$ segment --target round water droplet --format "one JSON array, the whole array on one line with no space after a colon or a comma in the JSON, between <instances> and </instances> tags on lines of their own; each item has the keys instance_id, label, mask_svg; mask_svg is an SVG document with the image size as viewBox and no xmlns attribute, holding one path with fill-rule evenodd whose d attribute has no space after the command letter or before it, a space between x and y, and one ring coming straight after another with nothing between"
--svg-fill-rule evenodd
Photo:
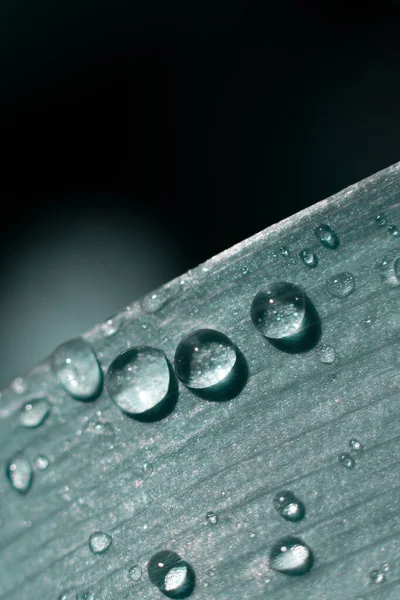
<instances>
[{"instance_id":1,"label":"round water droplet","mask_svg":"<svg viewBox=\"0 0 400 600\"><path fill-rule=\"evenodd\" d=\"M318 264L318 258L316 254L309 248L304 248L299 254L300 257L304 264L310 268L315 268Z\"/></svg>"},{"instance_id":2,"label":"round water droplet","mask_svg":"<svg viewBox=\"0 0 400 600\"><path fill-rule=\"evenodd\" d=\"M251 307L251 318L253 323L257 328L266 338L275 339L279 339L294 336L300 331L305 317L305 296L303 291L298 286L285 282L278 282L270 284L258 292L253 300Z\"/></svg>"},{"instance_id":3,"label":"round water droplet","mask_svg":"<svg viewBox=\"0 0 400 600\"><path fill-rule=\"evenodd\" d=\"M395 287L400 285L400 251L395 250L385 255L385 257L376 263L375 267L379 274L382 281L390 286Z\"/></svg>"},{"instance_id":4,"label":"round water droplet","mask_svg":"<svg viewBox=\"0 0 400 600\"><path fill-rule=\"evenodd\" d=\"M77 592L74 590L68 590L63 592L62 592L58 600L79 600L79 598Z\"/></svg>"},{"instance_id":5,"label":"round water droplet","mask_svg":"<svg viewBox=\"0 0 400 600\"><path fill-rule=\"evenodd\" d=\"M378 225L382 226L386 225L387 221L386 217L384 214L380 214L375 217L375 221Z\"/></svg>"},{"instance_id":6,"label":"round water droplet","mask_svg":"<svg viewBox=\"0 0 400 600\"><path fill-rule=\"evenodd\" d=\"M195 586L195 574L193 569L190 564L180 558L176 553L169 551L161 551L154 555L148 563L148 573L150 581L166 596L172 598L185 598L191 595Z\"/></svg>"},{"instance_id":7,"label":"round water droplet","mask_svg":"<svg viewBox=\"0 0 400 600\"><path fill-rule=\"evenodd\" d=\"M312 568L314 560L312 551L303 541L298 538L292 537L288 537L281 540L273 546L270 555L270 566L277 571L289 575L303 575L308 572Z\"/></svg>"},{"instance_id":8,"label":"round water droplet","mask_svg":"<svg viewBox=\"0 0 400 600\"><path fill-rule=\"evenodd\" d=\"M326 224L322 224L316 228L314 232L316 237L323 246L328 249L337 249L339 246L339 239L336 233Z\"/></svg>"},{"instance_id":9,"label":"round water droplet","mask_svg":"<svg viewBox=\"0 0 400 600\"><path fill-rule=\"evenodd\" d=\"M393 236L394 237L398 237L400 234L400 232L397 226L393 225L391 226L389 226L388 229L389 234Z\"/></svg>"},{"instance_id":10,"label":"round water droplet","mask_svg":"<svg viewBox=\"0 0 400 600\"><path fill-rule=\"evenodd\" d=\"M280 247L279 251L282 256L287 257L290 255L290 250L285 246L281 246L283 247Z\"/></svg>"},{"instance_id":11,"label":"round water droplet","mask_svg":"<svg viewBox=\"0 0 400 600\"><path fill-rule=\"evenodd\" d=\"M328 279L326 283L328 293L333 297L341 299L346 297L353 293L355 289L356 285L356 281L354 275L348 272L343 272L335 275Z\"/></svg>"},{"instance_id":12,"label":"round water droplet","mask_svg":"<svg viewBox=\"0 0 400 600\"><path fill-rule=\"evenodd\" d=\"M79 599L80 600L95 600L95 596L94 593L90 592L86 592L84 593L78 597Z\"/></svg>"},{"instance_id":13,"label":"round water droplet","mask_svg":"<svg viewBox=\"0 0 400 600\"><path fill-rule=\"evenodd\" d=\"M142 570L140 566L141 565L136 564L131 567L128 572L128 575L131 581L136 582L140 580L142 576Z\"/></svg>"},{"instance_id":14,"label":"round water droplet","mask_svg":"<svg viewBox=\"0 0 400 600\"><path fill-rule=\"evenodd\" d=\"M89 539L89 545L90 551L94 554L100 554L106 552L112 544L112 538L109 534L99 531L92 533Z\"/></svg>"},{"instance_id":15,"label":"round water droplet","mask_svg":"<svg viewBox=\"0 0 400 600\"><path fill-rule=\"evenodd\" d=\"M380 570L373 570L370 574L370 579L371 583L376 584L381 584L385 582L386 578L384 573Z\"/></svg>"},{"instance_id":16,"label":"round water droplet","mask_svg":"<svg viewBox=\"0 0 400 600\"><path fill-rule=\"evenodd\" d=\"M319 345L316 349L317 358L323 363L326 364L330 364L334 362L336 358L336 353L333 347L330 346L324 343Z\"/></svg>"},{"instance_id":17,"label":"round water droplet","mask_svg":"<svg viewBox=\"0 0 400 600\"><path fill-rule=\"evenodd\" d=\"M28 492L31 487L33 479L33 472L30 463L26 457L19 453L18 453L6 464L6 474L11 485L15 490L23 494Z\"/></svg>"},{"instance_id":18,"label":"round water droplet","mask_svg":"<svg viewBox=\"0 0 400 600\"><path fill-rule=\"evenodd\" d=\"M339 455L339 463L344 467L347 469L351 469L355 467L355 462L353 458L347 453L343 453Z\"/></svg>"},{"instance_id":19,"label":"round water droplet","mask_svg":"<svg viewBox=\"0 0 400 600\"><path fill-rule=\"evenodd\" d=\"M354 438L350 440L349 443L350 448L354 451L358 451L362 450L362 445L360 441Z\"/></svg>"},{"instance_id":20,"label":"round water droplet","mask_svg":"<svg viewBox=\"0 0 400 600\"><path fill-rule=\"evenodd\" d=\"M389 563L386 562L381 565L381 570L385 572L389 572L390 571L390 567Z\"/></svg>"},{"instance_id":21,"label":"round water droplet","mask_svg":"<svg viewBox=\"0 0 400 600\"><path fill-rule=\"evenodd\" d=\"M234 373L238 357L236 347L228 337L219 331L208 329L202 329L189 334L179 343L175 355L175 370L178 377L186 386L198 390L205 390L224 383Z\"/></svg>"},{"instance_id":22,"label":"round water droplet","mask_svg":"<svg viewBox=\"0 0 400 600\"><path fill-rule=\"evenodd\" d=\"M38 455L34 460L34 464L36 469L39 470L46 470L49 464L49 460L46 456L42 455Z\"/></svg>"},{"instance_id":23,"label":"round water droplet","mask_svg":"<svg viewBox=\"0 0 400 600\"><path fill-rule=\"evenodd\" d=\"M132 416L142 415L157 408L167 397L170 391L171 379L169 366L165 354L160 350L147 346L131 348L117 356L110 366L106 376L106 388L111 398L123 412Z\"/></svg>"},{"instance_id":24,"label":"round water droplet","mask_svg":"<svg viewBox=\"0 0 400 600\"><path fill-rule=\"evenodd\" d=\"M11 389L15 392L13 393L19 394L19 395L23 394L28 390L28 386L24 379L20 377L16 377L10 384Z\"/></svg>"},{"instance_id":25,"label":"round water droplet","mask_svg":"<svg viewBox=\"0 0 400 600\"><path fill-rule=\"evenodd\" d=\"M245 265L242 269L242 274L245 275L249 273L249 268L246 266Z\"/></svg>"},{"instance_id":26,"label":"round water droplet","mask_svg":"<svg viewBox=\"0 0 400 600\"><path fill-rule=\"evenodd\" d=\"M20 415L20 422L22 426L29 428L34 428L38 427L44 423L50 413L50 406L48 402L45 398L36 398L38 399L33 399L28 402L21 408Z\"/></svg>"},{"instance_id":27,"label":"round water droplet","mask_svg":"<svg viewBox=\"0 0 400 600\"><path fill-rule=\"evenodd\" d=\"M218 517L216 513L212 511L208 511L210 512L207 512L206 517L207 522L211 525L213 525L217 524L218 520Z\"/></svg>"},{"instance_id":28,"label":"round water droplet","mask_svg":"<svg viewBox=\"0 0 400 600\"><path fill-rule=\"evenodd\" d=\"M51 358L51 364L53 372L60 383L68 393L76 399L84 401L92 400L100 393L102 385L102 372L95 354L90 345L80 338L69 341L58 347L54 352Z\"/></svg>"},{"instance_id":29,"label":"round water droplet","mask_svg":"<svg viewBox=\"0 0 400 600\"><path fill-rule=\"evenodd\" d=\"M296 522L300 521L304 518L305 514L305 509L304 505L292 492L288 491L280 491L274 498L274 506L278 513L285 519L289 521Z\"/></svg>"}]
</instances>

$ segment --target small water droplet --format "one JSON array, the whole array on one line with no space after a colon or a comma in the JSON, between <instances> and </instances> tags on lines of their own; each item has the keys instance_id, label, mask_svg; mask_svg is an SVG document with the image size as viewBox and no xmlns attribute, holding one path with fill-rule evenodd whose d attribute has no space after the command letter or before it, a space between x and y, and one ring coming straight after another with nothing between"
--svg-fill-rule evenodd
<instances>
[{"instance_id":1,"label":"small water droplet","mask_svg":"<svg viewBox=\"0 0 400 600\"><path fill-rule=\"evenodd\" d=\"M106 337L108 337L115 334L119 329L122 323L122 316L118 315L119 316L115 316L111 317L101 324L101 330L102 334Z\"/></svg>"},{"instance_id":2,"label":"small water droplet","mask_svg":"<svg viewBox=\"0 0 400 600\"><path fill-rule=\"evenodd\" d=\"M128 574L129 577L131 581L136 582L140 580L142 576L142 570L139 564L135 564L129 569Z\"/></svg>"},{"instance_id":3,"label":"small water droplet","mask_svg":"<svg viewBox=\"0 0 400 600\"><path fill-rule=\"evenodd\" d=\"M394 237L398 237L400 234L400 232L396 225L392 225L388 227L388 233Z\"/></svg>"},{"instance_id":4,"label":"small water droplet","mask_svg":"<svg viewBox=\"0 0 400 600\"><path fill-rule=\"evenodd\" d=\"M77 592L74 590L68 590L63 592L62 592L58 600L79 600L79 598Z\"/></svg>"},{"instance_id":5,"label":"small water droplet","mask_svg":"<svg viewBox=\"0 0 400 600\"><path fill-rule=\"evenodd\" d=\"M245 275L249 273L249 268L246 266L245 265L242 269L242 274Z\"/></svg>"},{"instance_id":6,"label":"small water droplet","mask_svg":"<svg viewBox=\"0 0 400 600\"><path fill-rule=\"evenodd\" d=\"M95 354L90 345L80 338L69 341L63 344L56 349L51 357L51 364L53 372L64 389L72 396L76 399L84 401L92 400L100 393L102 385L102 372Z\"/></svg>"},{"instance_id":7,"label":"small water droplet","mask_svg":"<svg viewBox=\"0 0 400 600\"><path fill-rule=\"evenodd\" d=\"M42 455L38 455L34 460L34 464L36 469L39 470L46 470L49 465L49 460L46 456Z\"/></svg>"},{"instance_id":8,"label":"small water droplet","mask_svg":"<svg viewBox=\"0 0 400 600\"><path fill-rule=\"evenodd\" d=\"M304 248L299 254L300 257L304 264L310 268L314 268L317 267L319 261L317 255L309 248Z\"/></svg>"},{"instance_id":9,"label":"small water droplet","mask_svg":"<svg viewBox=\"0 0 400 600\"><path fill-rule=\"evenodd\" d=\"M281 540L273 546L270 555L270 566L277 571L289 575L302 575L311 570L314 561L312 551L303 541L298 538L292 537L288 537Z\"/></svg>"},{"instance_id":10,"label":"small water droplet","mask_svg":"<svg viewBox=\"0 0 400 600\"><path fill-rule=\"evenodd\" d=\"M95 596L93 593L89 592L86 592L84 593L78 597L79 599L80 600L95 600Z\"/></svg>"},{"instance_id":11,"label":"small water droplet","mask_svg":"<svg viewBox=\"0 0 400 600\"><path fill-rule=\"evenodd\" d=\"M373 570L370 574L370 579L371 583L376 584L381 584L385 582L386 578L384 572L383 572L379 570Z\"/></svg>"},{"instance_id":12,"label":"small water droplet","mask_svg":"<svg viewBox=\"0 0 400 600\"><path fill-rule=\"evenodd\" d=\"M17 394L20 395L24 394L28 389L28 386L25 380L21 377L15 377L10 384L11 389Z\"/></svg>"},{"instance_id":13,"label":"small water droplet","mask_svg":"<svg viewBox=\"0 0 400 600\"><path fill-rule=\"evenodd\" d=\"M282 256L287 257L290 255L290 250L285 246L281 246L283 247L280 247L279 251Z\"/></svg>"},{"instance_id":14,"label":"small water droplet","mask_svg":"<svg viewBox=\"0 0 400 600\"><path fill-rule=\"evenodd\" d=\"M385 572L389 572L390 571L390 567L389 563L386 562L381 565L381 570Z\"/></svg>"},{"instance_id":15,"label":"small water droplet","mask_svg":"<svg viewBox=\"0 0 400 600\"><path fill-rule=\"evenodd\" d=\"M375 217L375 221L378 225L382 226L386 225L387 221L386 217L384 214L380 214Z\"/></svg>"},{"instance_id":16,"label":"small water droplet","mask_svg":"<svg viewBox=\"0 0 400 600\"><path fill-rule=\"evenodd\" d=\"M166 596L172 598L185 598L191 595L195 586L195 574L193 569L190 564L180 558L176 553L169 551L161 551L154 555L148 563L148 573L150 581Z\"/></svg>"},{"instance_id":17,"label":"small water droplet","mask_svg":"<svg viewBox=\"0 0 400 600\"><path fill-rule=\"evenodd\" d=\"M376 263L375 268L378 272L382 281L390 286L395 287L400 285L400 253L397 249L385 255L385 257Z\"/></svg>"},{"instance_id":18,"label":"small water droplet","mask_svg":"<svg viewBox=\"0 0 400 600\"><path fill-rule=\"evenodd\" d=\"M209 524L213 525L217 524L218 520L218 517L216 513L212 511L208 511L206 515L206 519Z\"/></svg>"},{"instance_id":19,"label":"small water droplet","mask_svg":"<svg viewBox=\"0 0 400 600\"><path fill-rule=\"evenodd\" d=\"M349 443L350 448L354 451L358 451L362 450L362 445L360 441L354 438L350 440Z\"/></svg>"},{"instance_id":20,"label":"small water droplet","mask_svg":"<svg viewBox=\"0 0 400 600\"><path fill-rule=\"evenodd\" d=\"M344 467L347 469L351 469L355 467L355 462L353 458L347 453L343 453L339 455L339 463Z\"/></svg>"},{"instance_id":21,"label":"small water droplet","mask_svg":"<svg viewBox=\"0 0 400 600\"><path fill-rule=\"evenodd\" d=\"M169 366L165 354L160 350L145 346L131 348L117 356L110 366L106 376L106 388L111 398L123 412L132 416L140 416L156 409L166 400L170 392L171 378Z\"/></svg>"},{"instance_id":22,"label":"small water droplet","mask_svg":"<svg viewBox=\"0 0 400 600\"><path fill-rule=\"evenodd\" d=\"M33 399L28 402L24 404L20 411L20 423L25 427L30 428L34 428L38 427L44 423L50 413L50 406L48 402L45 398L36 398L38 399Z\"/></svg>"},{"instance_id":23,"label":"small water droplet","mask_svg":"<svg viewBox=\"0 0 400 600\"><path fill-rule=\"evenodd\" d=\"M219 331L208 329L202 329L189 334L179 343L175 355L175 370L178 377L186 386L198 390L205 390L224 383L234 372L238 357L236 347L228 337Z\"/></svg>"},{"instance_id":24,"label":"small water droplet","mask_svg":"<svg viewBox=\"0 0 400 600\"><path fill-rule=\"evenodd\" d=\"M336 353L333 347L330 346L324 343L322 343L316 348L316 352L318 360L323 363L326 364L330 364L334 362L336 358Z\"/></svg>"},{"instance_id":25,"label":"small water droplet","mask_svg":"<svg viewBox=\"0 0 400 600\"><path fill-rule=\"evenodd\" d=\"M335 275L330 278L326 281L327 290L330 295L336 298L342 299L348 296L353 293L356 287L356 282L355 278L353 274L349 272L343 272Z\"/></svg>"},{"instance_id":26,"label":"small water droplet","mask_svg":"<svg viewBox=\"0 0 400 600\"><path fill-rule=\"evenodd\" d=\"M89 545L90 551L94 554L100 554L106 552L112 544L112 538L109 534L99 531L98 531L91 534L89 540Z\"/></svg>"},{"instance_id":27,"label":"small water droplet","mask_svg":"<svg viewBox=\"0 0 400 600\"><path fill-rule=\"evenodd\" d=\"M23 494L28 492L31 487L33 479L33 472L29 461L22 453L18 453L6 464L6 474L11 485L15 490Z\"/></svg>"},{"instance_id":28,"label":"small water droplet","mask_svg":"<svg viewBox=\"0 0 400 600\"><path fill-rule=\"evenodd\" d=\"M325 248L332 249L337 249L339 246L339 239L336 233L326 224L319 225L314 231L315 235L320 242Z\"/></svg>"},{"instance_id":29,"label":"small water droplet","mask_svg":"<svg viewBox=\"0 0 400 600\"><path fill-rule=\"evenodd\" d=\"M289 521L296 522L300 521L304 518L305 514L305 509L304 505L292 492L288 491L280 491L275 495L273 502L274 506L277 511L284 519Z\"/></svg>"},{"instance_id":30,"label":"small water droplet","mask_svg":"<svg viewBox=\"0 0 400 600\"><path fill-rule=\"evenodd\" d=\"M285 282L279 282L270 284L258 292L254 298L251 307L251 318L253 323L257 328L266 338L275 339L279 339L292 336L297 334L301 328L305 315L305 298L304 293L298 286Z\"/></svg>"}]
</instances>

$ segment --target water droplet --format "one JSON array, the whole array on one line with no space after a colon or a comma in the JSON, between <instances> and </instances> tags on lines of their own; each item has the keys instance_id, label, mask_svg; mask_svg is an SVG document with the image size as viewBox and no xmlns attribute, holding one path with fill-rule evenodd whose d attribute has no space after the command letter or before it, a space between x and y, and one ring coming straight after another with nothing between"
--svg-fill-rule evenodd
<instances>
[{"instance_id":1,"label":"water droplet","mask_svg":"<svg viewBox=\"0 0 400 600\"><path fill-rule=\"evenodd\" d=\"M288 537L281 540L273 546L270 555L270 566L277 571L289 575L302 575L308 572L312 568L314 560L312 551L303 541L298 538L292 537Z\"/></svg>"},{"instance_id":2,"label":"water droplet","mask_svg":"<svg viewBox=\"0 0 400 600\"><path fill-rule=\"evenodd\" d=\"M24 379L20 377L16 377L10 384L11 389L17 394L19 395L23 394L28 390L28 386Z\"/></svg>"},{"instance_id":3,"label":"water droplet","mask_svg":"<svg viewBox=\"0 0 400 600\"><path fill-rule=\"evenodd\" d=\"M315 235L320 242L325 248L332 249L337 249L339 246L339 239L336 233L326 224L319 225L314 231Z\"/></svg>"},{"instance_id":4,"label":"water droplet","mask_svg":"<svg viewBox=\"0 0 400 600\"><path fill-rule=\"evenodd\" d=\"M253 323L257 328L266 338L279 339L296 335L301 328L305 315L305 296L303 291L299 287L287 282L279 282L270 284L258 292L254 298L251 307L251 316Z\"/></svg>"},{"instance_id":5,"label":"water droplet","mask_svg":"<svg viewBox=\"0 0 400 600\"><path fill-rule=\"evenodd\" d=\"M290 250L285 246L281 246L283 247L280 247L279 251L282 256L287 257L290 255Z\"/></svg>"},{"instance_id":6,"label":"water droplet","mask_svg":"<svg viewBox=\"0 0 400 600\"><path fill-rule=\"evenodd\" d=\"M385 575L382 571L378 570L373 570L370 574L370 579L371 583L376 584L380 584L384 583L386 579Z\"/></svg>"},{"instance_id":7,"label":"water droplet","mask_svg":"<svg viewBox=\"0 0 400 600\"><path fill-rule=\"evenodd\" d=\"M246 266L245 265L242 269L242 274L245 275L249 273L249 268Z\"/></svg>"},{"instance_id":8,"label":"water droplet","mask_svg":"<svg viewBox=\"0 0 400 600\"><path fill-rule=\"evenodd\" d=\"M343 453L339 455L339 463L344 467L347 469L351 469L355 467L355 462L353 458L347 453Z\"/></svg>"},{"instance_id":9,"label":"water droplet","mask_svg":"<svg viewBox=\"0 0 400 600\"><path fill-rule=\"evenodd\" d=\"M389 572L390 568L390 567L389 563L386 562L381 565L381 570L383 570L385 572Z\"/></svg>"},{"instance_id":10,"label":"water droplet","mask_svg":"<svg viewBox=\"0 0 400 600\"><path fill-rule=\"evenodd\" d=\"M33 479L33 473L29 460L18 452L7 464L6 469L6 474L12 487L17 491L23 494L29 491L31 487Z\"/></svg>"},{"instance_id":11,"label":"water droplet","mask_svg":"<svg viewBox=\"0 0 400 600\"><path fill-rule=\"evenodd\" d=\"M29 428L34 428L38 427L44 423L50 413L50 406L48 402L45 398L36 398L38 399L33 399L28 402L21 408L20 415L20 422L22 426Z\"/></svg>"},{"instance_id":12,"label":"water droplet","mask_svg":"<svg viewBox=\"0 0 400 600\"><path fill-rule=\"evenodd\" d=\"M92 533L89 539L89 545L90 551L94 554L100 554L106 552L112 544L112 538L109 534L99 531Z\"/></svg>"},{"instance_id":13,"label":"water droplet","mask_svg":"<svg viewBox=\"0 0 400 600\"><path fill-rule=\"evenodd\" d=\"M101 330L102 334L106 337L110 336L116 333L119 329L122 323L123 317L120 315L116 316L111 317L101 324Z\"/></svg>"},{"instance_id":14,"label":"water droplet","mask_svg":"<svg viewBox=\"0 0 400 600\"><path fill-rule=\"evenodd\" d=\"M80 338L69 341L63 344L56 349L51 357L51 364L53 372L60 383L68 393L76 399L84 401L92 400L100 393L102 385L102 372L95 354L90 345Z\"/></svg>"},{"instance_id":15,"label":"water droplet","mask_svg":"<svg viewBox=\"0 0 400 600\"><path fill-rule=\"evenodd\" d=\"M382 226L386 225L387 221L386 217L384 214L380 214L375 217L375 221L378 225Z\"/></svg>"},{"instance_id":16,"label":"water droplet","mask_svg":"<svg viewBox=\"0 0 400 600\"><path fill-rule=\"evenodd\" d=\"M355 291L356 283L355 277L351 273L347 272L343 272L335 275L328 279L326 283L328 293L332 296L340 299L344 298L348 296Z\"/></svg>"},{"instance_id":17,"label":"water droplet","mask_svg":"<svg viewBox=\"0 0 400 600\"><path fill-rule=\"evenodd\" d=\"M136 582L140 580L142 576L142 570L140 566L141 565L135 564L129 569L128 574L129 577L131 581Z\"/></svg>"},{"instance_id":18,"label":"water droplet","mask_svg":"<svg viewBox=\"0 0 400 600\"><path fill-rule=\"evenodd\" d=\"M393 236L394 237L398 237L400 234L400 232L397 226L393 225L391 226L389 226L388 229L389 234Z\"/></svg>"},{"instance_id":19,"label":"water droplet","mask_svg":"<svg viewBox=\"0 0 400 600\"><path fill-rule=\"evenodd\" d=\"M39 470L46 470L49 464L49 460L46 456L42 455L38 455L34 460L34 464L36 469Z\"/></svg>"},{"instance_id":20,"label":"water droplet","mask_svg":"<svg viewBox=\"0 0 400 600\"><path fill-rule=\"evenodd\" d=\"M78 597L79 599L80 600L95 600L95 596L93 593L89 592L86 592L84 593Z\"/></svg>"},{"instance_id":21,"label":"water droplet","mask_svg":"<svg viewBox=\"0 0 400 600\"><path fill-rule=\"evenodd\" d=\"M206 519L209 524L213 525L217 524L218 520L218 517L216 513L212 511L208 511L206 515Z\"/></svg>"},{"instance_id":22,"label":"water droplet","mask_svg":"<svg viewBox=\"0 0 400 600\"><path fill-rule=\"evenodd\" d=\"M151 347L144 346L131 348L117 356L110 366L106 376L106 388L111 398L124 413L134 416L144 415L150 411L158 409L167 398L170 392L171 380L170 368L165 355L162 351Z\"/></svg>"},{"instance_id":23,"label":"water droplet","mask_svg":"<svg viewBox=\"0 0 400 600\"><path fill-rule=\"evenodd\" d=\"M304 248L299 254L300 257L304 264L310 268L315 268L318 264L318 258L316 254L309 248Z\"/></svg>"},{"instance_id":24,"label":"water droplet","mask_svg":"<svg viewBox=\"0 0 400 600\"><path fill-rule=\"evenodd\" d=\"M74 590L68 590L63 592L62 592L58 600L79 600L79 598L77 592Z\"/></svg>"},{"instance_id":25,"label":"water droplet","mask_svg":"<svg viewBox=\"0 0 400 600\"><path fill-rule=\"evenodd\" d=\"M391 286L395 287L400 285L400 253L397 249L385 255L384 258L376 263L375 267L379 274L382 281Z\"/></svg>"},{"instance_id":26,"label":"water droplet","mask_svg":"<svg viewBox=\"0 0 400 600\"><path fill-rule=\"evenodd\" d=\"M154 555L148 563L148 573L150 581L166 596L172 598L185 598L191 595L195 586L195 574L193 569L190 564L180 558L176 553L169 551L161 551Z\"/></svg>"},{"instance_id":27,"label":"water droplet","mask_svg":"<svg viewBox=\"0 0 400 600\"><path fill-rule=\"evenodd\" d=\"M292 492L288 491L280 491L274 498L273 502L275 508L281 516L285 519L289 521L296 522L300 521L304 518L305 514L305 509L304 505Z\"/></svg>"},{"instance_id":28,"label":"water droplet","mask_svg":"<svg viewBox=\"0 0 400 600\"><path fill-rule=\"evenodd\" d=\"M319 345L316 349L317 358L323 363L326 364L330 364L334 362L336 358L336 353L333 347L330 346L324 343Z\"/></svg>"},{"instance_id":29,"label":"water droplet","mask_svg":"<svg viewBox=\"0 0 400 600\"><path fill-rule=\"evenodd\" d=\"M362 445L360 441L354 438L350 440L349 443L350 448L354 451L358 451L362 450Z\"/></svg>"},{"instance_id":30,"label":"water droplet","mask_svg":"<svg viewBox=\"0 0 400 600\"><path fill-rule=\"evenodd\" d=\"M236 347L228 337L219 331L208 329L202 329L189 334L179 343L175 355L175 370L178 377L185 385L193 389L200 390L208 389L223 383L233 375L238 357Z\"/></svg>"}]
</instances>

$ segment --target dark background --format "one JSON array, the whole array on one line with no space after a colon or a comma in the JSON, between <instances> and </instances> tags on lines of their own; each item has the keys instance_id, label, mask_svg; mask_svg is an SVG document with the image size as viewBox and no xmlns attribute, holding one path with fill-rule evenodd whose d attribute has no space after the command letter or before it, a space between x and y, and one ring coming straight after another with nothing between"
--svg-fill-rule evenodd
<instances>
[{"instance_id":1,"label":"dark background","mask_svg":"<svg viewBox=\"0 0 400 600\"><path fill-rule=\"evenodd\" d=\"M117 312L132 300L248 236L400 159L400 2L385 0L375 2L288 0L278 3L237 0L179 0L138 2L118 0L45 0L39 3L5 0L0 6L0 119L2 152L0 186L2 201L0 251L1 285L0 386L34 366L58 344Z\"/></svg>"}]
</instances>

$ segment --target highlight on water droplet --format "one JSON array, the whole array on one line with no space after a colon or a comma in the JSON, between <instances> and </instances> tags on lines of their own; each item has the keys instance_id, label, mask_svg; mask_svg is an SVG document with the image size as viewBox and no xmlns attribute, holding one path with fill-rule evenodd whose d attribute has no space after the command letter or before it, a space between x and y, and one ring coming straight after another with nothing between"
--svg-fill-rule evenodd
<instances>
[{"instance_id":1,"label":"highlight on water droplet","mask_svg":"<svg viewBox=\"0 0 400 600\"><path fill-rule=\"evenodd\" d=\"M382 281L386 284L392 287L396 287L400 285L400 250L394 250L387 254L375 264L375 268L379 275Z\"/></svg>"},{"instance_id":2,"label":"highlight on water droplet","mask_svg":"<svg viewBox=\"0 0 400 600\"><path fill-rule=\"evenodd\" d=\"M85 401L92 400L98 396L101 391L103 381L102 372L96 356L90 345L80 338L76 338L65 343L58 347L51 356L51 366L54 374L64 389L73 397L78 400Z\"/></svg>"},{"instance_id":3,"label":"highlight on water droplet","mask_svg":"<svg viewBox=\"0 0 400 600\"><path fill-rule=\"evenodd\" d=\"M343 273L338 273L327 280L326 283L328 293L333 297L341 299L346 297L353 293L356 287L356 282L355 278L353 274L349 272L341 272Z\"/></svg>"},{"instance_id":4,"label":"highlight on water droplet","mask_svg":"<svg viewBox=\"0 0 400 600\"><path fill-rule=\"evenodd\" d=\"M90 551L94 554L102 554L108 550L112 543L112 537L108 534L100 531L96 531L90 535L89 540L89 545Z\"/></svg>"},{"instance_id":5,"label":"highlight on water droplet","mask_svg":"<svg viewBox=\"0 0 400 600\"><path fill-rule=\"evenodd\" d=\"M354 468L355 464L355 460L351 457L351 455L346 452L345 452L339 455L339 462L343 467L347 469L351 469Z\"/></svg>"},{"instance_id":6,"label":"highlight on water droplet","mask_svg":"<svg viewBox=\"0 0 400 600\"><path fill-rule=\"evenodd\" d=\"M349 442L349 444L350 448L354 451L358 451L362 450L362 445L360 441L354 438L352 438Z\"/></svg>"},{"instance_id":7,"label":"highlight on water droplet","mask_svg":"<svg viewBox=\"0 0 400 600\"><path fill-rule=\"evenodd\" d=\"M400 232L397 226L393 225L392 225L388 227L388 233L394 237L398 237L400 234Z\"/></svg>"},{"instance_id":8,"label":"highlight on water droplet","mask_svg":"<svg viewBox=\"0 0 400 600\"><path fill-rule=\"evenodd\" d=\"M301 250L299 254L300 257L304 264L308 267L312 269L318 266L318 262L319 262L317 255L313 252L313 250L309 248L304 248L306 249Z\"/></svg>"},{"instance_id":9,"label":"highlight on water droplet","mask_svg":"<svg viewBox=\"0 0 400 600\"><path fill-rule=\"evenodd\" d=\"M218 518L217 514L213 511L208 511L206 515L206 520L210 525L214 525L217 524L218 520Z\"/></svg>"},{"instance_id":10,"label":"highlight on water droplet","mask_svg":"<svg viewBox=\"0 0 400 600\"><path fill-rule=\"evenodd\" d=\"M195 573L191 565L174 552L170 551L162 551L155 554L150 560L148 564L148 573L150 581L167 597L179 599L189 597L193 592L195 585Z\"/></svg>"},{"instance_id":11,"label":"highlight on water droplet","mask_svg":"<svg viewBox=\"0 0 400 600\"><path fill-rule=\"evenodd\" d=\"M31 400L23 405L20 411L20 417L19 419L22 426L29 428L34 428L38 427L44 423L50 413L50 405L46 398L37 398Z\"/></svg>"},{"instance_id":12,"label":"highlight on water droplet","mask_svg":"<svg viewBox=\"0 0 400 600\"><path fill-rule=\"evenodd\" d=\"M305 514L305 508L303 503L290 491L279 491L275 496L273 502L275 508L280 515L282 517L286 520L293 522L299 522L304 518Z\"/></svg>"},{"instance_id":13,"label":"highlight on water droplet","mask_svg":"<svg viewBox=\"0 0 400 600\"><path fill-rule=\"evenodd\" d=\"M130 568L128 572L129 579L134 582L136 582L140 580L142 576L142 570L140 564L136 564L131 567Z\"/></svg>"},{"instance_id":14,"label":"highlight on water droplet","mask_svg":"<svg viewBox=\"0 0 400 600\"><path fill-rule=\"evenodd\" d=\"M282 539L274 545L270 553L270 567L281 573L294 576L303 575L310 571L313 565L314 561L312 550L299 538L289 536Z\"/></svg>"},{"instance_id":15,"label":"highlight on water droplet","mask_svg":"<svg viewBox=\"0 0 400 600\"><path fill-rule=\"evenodd\" d=\"M21 494L24 494L28 492L32 485L33 479L33 473L31 465L28 459L21 453L17 453L9 460L6 466L6 475L12 487Z\"/></svg>"},{"instance_id":16,"label":"highlight on water droplet","mask_svg":"<svg viewBox=\"0 0 400 600\"><path fill-rule=\"evenodd\" d=\"M319 241L325 248L330 249L337 249L340 243L337 235L331 227L326 224L323 224L317 227L316 227L314 231L315 235Z\"/></svg>"},{"instance_id":17,"label":"highlight on water droplet","mask_svg":"<svg viewBox=\"0 0 400 600\"><path fill-rule=\"evenodd\" d=\"M329 344L321 343L316 349L316 354L319 361L325 364L330 364L334 362L336 358L336 353L333 347L328 345Z\"/></svg>"},{"instance_id":18,"label":"highlight on water droplet","mask_svg":"<svg viewBox=\"0 0 400 600\"><path fill-rule=\"evenodd\" d=\"M106 388L112 400L124 413L139 419L151 419L166 416L174 407L176 403L176 385L171 374L171 369L164 352L155 348L144 346L131 348L121 353L111 364L106 375Z\"/></svg>"}]
</instances>

